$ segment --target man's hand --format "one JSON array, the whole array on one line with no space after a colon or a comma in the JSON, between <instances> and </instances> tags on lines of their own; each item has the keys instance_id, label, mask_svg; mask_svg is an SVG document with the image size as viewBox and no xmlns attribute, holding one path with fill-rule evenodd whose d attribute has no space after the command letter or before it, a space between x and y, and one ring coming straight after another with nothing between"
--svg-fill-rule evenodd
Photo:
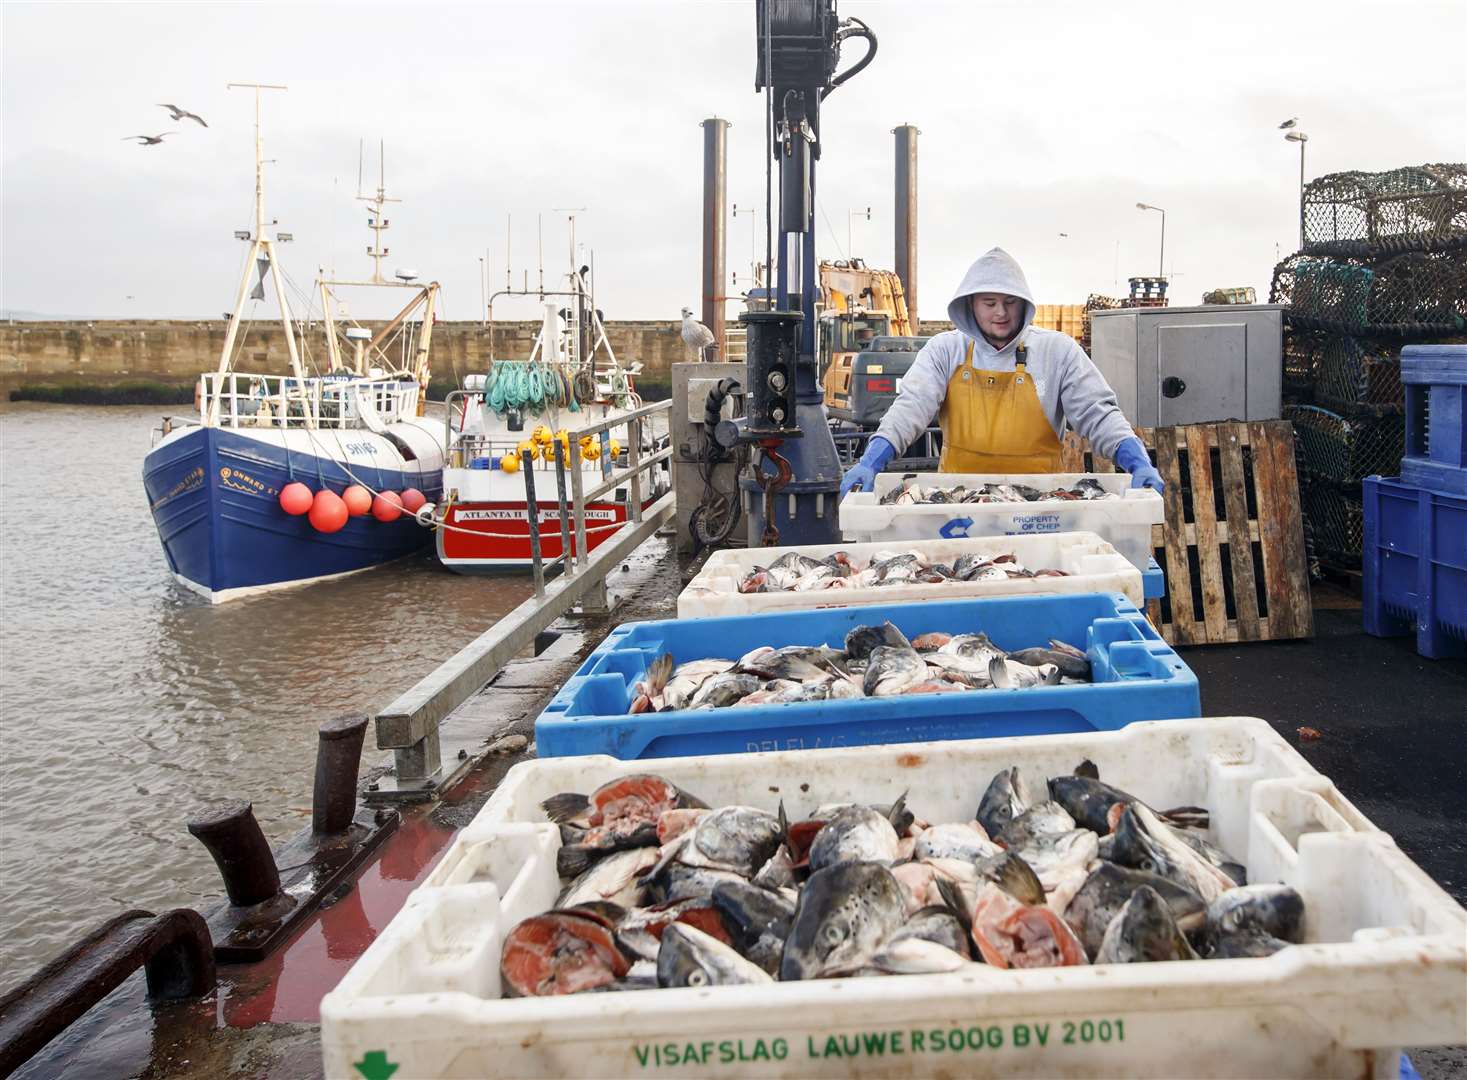
<instances>
[{"instance_id":1,"label":"man's hand","mask_svg":"<svg viewBox=\"0 0 1467 1080\"><path fill-rule=\"evenodd\" d=\"M840 489L840 496L842 500L851 490L875 491L875 477L896 454L895 447L882 436L872 436L861 459L844 474Z\"/></svg>"},{"instance_id":2,"label":"man's hand","mask_svg":"<svg viewBox=\"0 0 1467 1080\"><path fill-rule=\"evenodd\" d=\"M1147 487L1163 493L1166 485L1160 473L1151 463L1144 446L1139 439L1130 438L1123 441L1116 450L1115 461L1131 475L1131 489Z\"/></svg>"}]
</instances>

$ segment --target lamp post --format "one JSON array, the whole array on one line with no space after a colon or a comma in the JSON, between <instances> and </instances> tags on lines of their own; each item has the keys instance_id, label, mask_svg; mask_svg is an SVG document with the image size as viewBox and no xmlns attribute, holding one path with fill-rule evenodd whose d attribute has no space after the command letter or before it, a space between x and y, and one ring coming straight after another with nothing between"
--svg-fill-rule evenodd
<instances>
[{"instance_id":1,"label":"lamp post","mask_svg":"<svg viewBox=\"0 0 1467 1080\"><path fill-rule=\"evenodd\" d=\"M1165 219L1165 209L1142 202L1136 202L1136 208L1143 211L1150 210L1158 211L1161 215L1161 225L1160 246L1158 278L1164 278Z\"/></svg>"},{"instance_id":2,"label":"lamp post","mask_svg":"<svg viewBox=\"0 0 1467 1080\"><path fill-rule=\"evenodd\" d=\"M1287 130L1284 137L1286 141L1298 143L1300 155L1299 202L1299 250L1303 249L1305 237L1305 204L1304 199L1305 177L1305 148L1309 138L1307 134L1298 130Z\"/></svg>"},{"instance_id":3,"label":"lamp post","mask_svg":"<svg viewBox=\"0 0 1467 1080\"><path fill-rule=\"evenodd\" d=\"M479 276L481 288L481 326L487 326L487 295L486 276L487 272L486 268L485 257L478 257L479 265Z\"/></svg>"},{"instance_id":4,"label":"lamp post","mask_svg":"<svg viewBox=\"0 0 1467 1080\"><path fill-rule=\"evenodd\" d=\"M848 209L848 235L847 254L849 258L854 258L854 253L852 235L852 224L853 220L859 217L863 217L868 223L871 219L871 207Z\"/></svg>"}]
</instances>

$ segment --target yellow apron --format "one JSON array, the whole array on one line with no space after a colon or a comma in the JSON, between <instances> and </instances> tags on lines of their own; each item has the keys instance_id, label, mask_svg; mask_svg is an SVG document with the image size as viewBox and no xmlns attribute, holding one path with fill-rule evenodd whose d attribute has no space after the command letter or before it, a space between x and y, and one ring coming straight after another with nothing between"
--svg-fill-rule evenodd
<instances>
[{"instance_id":1,"label":"yellow apron","mask_svg":"<svg viewBox=\"0 0 1467 1080\"><path fill-rule=\"evenodd\" d=\"M974 344L969 342L964 362L949 381L939 420L944 439L939 471L958 473L1051 473L1061 471L1061 445L1040 403L1032 376L1026 372L1025 346L1018 346L1014 372L979 370L972 366Z\"/></svg>"}]
</instances>

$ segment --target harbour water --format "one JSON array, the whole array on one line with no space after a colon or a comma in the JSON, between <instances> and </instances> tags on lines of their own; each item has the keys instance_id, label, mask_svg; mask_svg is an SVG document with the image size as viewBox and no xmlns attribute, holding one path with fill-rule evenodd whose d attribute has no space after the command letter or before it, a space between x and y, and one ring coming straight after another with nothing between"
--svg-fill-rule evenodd
<instances>
[{"instance_id":1,"label":"harbour water","mask_svg":"<svg viewBox=\"0 0 1467 1080\"><path fill-rule=\"evenodd\" d=\"M13 985L91 926L127 908L207 907L221 892L213 861L184 827L192 811L226 797L249 798L267 835L276 842L309 821L316 725L333 714L377 709L531 594L526 578L463 578L440 569L430 552L342 579L212 607L171 580L146 504L139 473L152 429L168 408L15 405L0 413L0 794L0 992ZM376 760L369 733L364 762Z\"/></svg>"}]
</instances>

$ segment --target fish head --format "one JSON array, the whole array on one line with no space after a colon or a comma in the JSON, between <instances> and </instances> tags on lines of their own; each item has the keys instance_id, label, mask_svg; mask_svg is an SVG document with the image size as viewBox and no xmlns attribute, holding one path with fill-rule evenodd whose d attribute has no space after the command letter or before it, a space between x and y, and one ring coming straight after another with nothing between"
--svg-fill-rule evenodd
<instances>
[{"instance_id":1,"label":"fish head","mask_svg":"<svg viewBox=\"0 0 1467 1080\"><path fill-rule=\"evenodd\" d=\"M897 858L899 838L890 820L880 812L869 806L851 805L836 813L816 835L810 847L809 864L812 870L819 870L837 863L854 860L890 863Z\"/></svg>"},{"instance_id":2,"label":"fish head","mask_svg":"<svg viewBox=\"0 0 1467 1080\"><path fill-rule=\"evenodd\" d=\"M1033 796L1018 767L1012 766L997 773L991 780L980 801L975 817L991 837L995 837L1011 821L1026 811L1033 801Z\"/></svg>"},{"instance_id":3,"label":"fish head","mask_svg":"<svg viewBox=\"0 0 1467 1080\"><path fill-rule=\"evenodd\" d=\"M1177 926L1167 902L1150 886L1142 885L1135 889L1107 929L1096 959L1097 963L1113 962L1162 961L1198 959L1197 955Z\"/></svg>"},{"instance_id":4,"label":"fish head","mask_svg":"<svg viewBox=\"0 0 1467 1080\"><path fill-rule=\"evenodd\" d=\"M711 812L699 821L693 833L693 843L710 862L752 876L775 851L783 840L784 832L777 815L751 807L732 805Z\"/></svg>"},{"instance_id":5,"label":"fish head","mask_svg":"<svg viewBox=\"0 0 1467 1080\"><path fill-rule=\"evenodd\" d=\"M813 873L802 891L781 962L780 977L782 981L827 977L864 968L902 921L904 912L903 892L888 868L872 862L842 862Z\"/></svg>"},{"instance_id":6,"label":"fish head","mask_svg":"<svg viewBox=\"0 0 1467 1080\"><path fill-rule=\"evenodd\" d=\"M657 960L657 984L662 987L698 987L770 981L769 976L737 953L734 949L701 930L682 922L674 922L663 930Z\"/></svg>"},{"instance_id":7,"label":"fish head","mask_svg":"<svg viewBox=\"0 0 1467 1080\"><path fill-rule=\"evenodd\" d=\"M1260 932L1287 942L1298 943L1303 940L1305 906L1302 895L1294 888L1283 884L1263 883L1228 889L1211 902L1207 910L1207 925L1210 934L1221 936L1244 932Z\"/></svg>"}]
</instances>

